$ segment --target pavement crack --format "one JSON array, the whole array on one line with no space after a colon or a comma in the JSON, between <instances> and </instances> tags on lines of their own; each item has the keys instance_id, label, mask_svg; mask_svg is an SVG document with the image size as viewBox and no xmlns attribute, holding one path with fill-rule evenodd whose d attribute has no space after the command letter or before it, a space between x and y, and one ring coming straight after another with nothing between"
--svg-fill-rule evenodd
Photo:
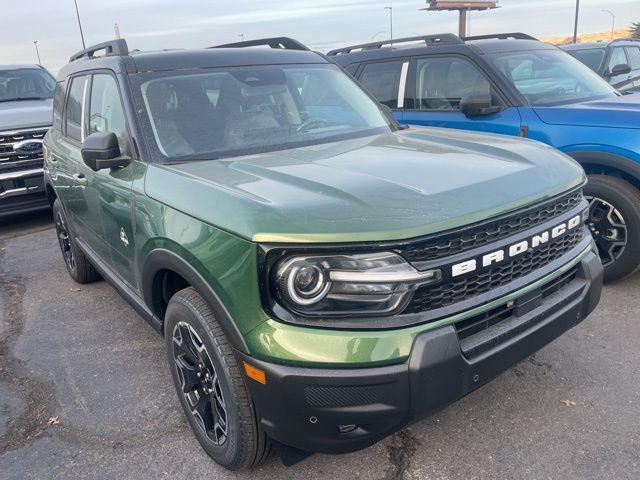
<instances>
[{"instance_id":1,"label":"pavement crack","mask_svg":"<svg viewBox=\"0 0 640 480\"><path fill-rule=\"evenodd\" d=\"M0 382L12 385L19 392L23 409L20 415L14 417L10 420L6 434L0 440L0 454L8 450L16 448L44 434L47 428L48 412L55 411L55 396L53 388L49 385L33 376L24 362L16 358L13 353L13 347L23 331L25 320L23 309L23 299L26 292L26 284L24 278L7 273L2 269L3 259L7 252L4 242L0 241L0 305L2 306L6 327L0 338Z\"/></svg>"},{"instance_id":2,"label":"pavement crack","mask_svg":"<svg viewBox=\"0 0 640 480\"><path fill-rule=\"evenodd\" d=\"M409 428L405 428L392 437L386 447L388 451L390 465L385 473L384 480L404 480L405 473L410 465L412 459L420 442L417 438L413 436Z\"/></svg>"}]
</instances>

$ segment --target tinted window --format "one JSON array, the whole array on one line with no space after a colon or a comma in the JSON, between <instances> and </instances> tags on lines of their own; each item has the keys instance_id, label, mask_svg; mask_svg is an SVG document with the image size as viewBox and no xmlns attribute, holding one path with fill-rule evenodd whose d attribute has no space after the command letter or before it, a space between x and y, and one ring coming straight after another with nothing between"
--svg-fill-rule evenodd
<instances>
[{"instance_id":1,"label":"tinted window","mask_svg":"<svg viewBox=\"0 0 640 480\"><path fill-rule=\"evenodd\" d=\"M462 98L471 94L481 94L492 95L491 85L481 72L472 64L464 59L456 58L430 58L416 60L416 97L415 108L423 110L446 110L455 111L459 110ZM494 97L493 101L496 105L499 101Z\"/></svg>"},{"instance_id":2,"label":"tinted window","mask_svg":"<svg viewBox=\"0 0 640 480\"><path fill-rule=\"evenodd\" d=\"M66 105L65 121L66 125L66 135L71 138L77 141L82 141L82 121L83 99L86 77L82 76L73 78L69 92Z\"/></svg>"},{"instance_id":3,"label":"tinted window","mask_svg":"<svg viewBox=\"0 0 640 480\"><path fill-rule=\"evenodd\" d=\"M391 108L397 108L398 102L398 90L402 66L402 61L391 61L365 65L363 71L360 75L359 80L369 91L374 96L383 104Z\"/></svg>"},{"instance_id":4,"label":"tinted window","mask_svg":"<svg viewBox=\"0 0 640 480\"><path fill-rule=\"evenodd\" d=\"M623 48L619 47L618 48L614 48L610 59L608 68L610 72L614 66L618 65L623 64L623 65L628 63L628 61Z\"/></svg>"},{"instance_id":5,"label":"tinted window","mask_svg":"<svg viewBox=\"0 0 640 480\"><path fill-rule=\"evenodd\" d=\"M640 48L636 47L627 47L626 50L630 65L632 70L636 70L640 69Z\"/></svg>"},{"instance_id":6,"label":"tinted window","mask_svg":"<svg viewBox=\"0 0 640 480\"><path fill-rule=\"evenodd\" d=\"M62 118L64 107L64 102L65 90L66 82L60 82L56 84L55 91L53 106L53 128L57 130L62 130Z\"/></svg>"},{"instance_id":7,"label":"tinted window","mask_svg":"<svg viewBox=\"0 0 640 480\"><path fill-rule=\"evenodd\" d=\"M579 60L594 71L598 71L602 64L605 53L605 48L596 48L594 49L588 49L571 51L570 53Z\"/></svg>"},{"instance_id":8,"label":"tinted window","mask_svg":"<svg viewBox=\"0 0 640 480\"><path fill-rule=\"evenodd\" d=\"M117 135L121 152L124 155L130 155L126 120L116 80L113 76L105 74L94 75L91 92L89 127L89 133L102 132L112 132Z\"/></svg>"},{"instance_id":9,"label":"tinted window","mask_svg":"<svg viewBox=\"0 0 640 480\"><path fill-rule=\"evenodd\" d=\"M149 120L143 128L152 138L160 155L170 158L179 157L183 160L212 159L319 144L391 131L391 125L377 104L347 75L334 65L310 65L306 66L275 66L241 67L199 71L150 72L133 79L136 84L135 94L141 106L145 108Z\"/></svg>"}]
</instances>

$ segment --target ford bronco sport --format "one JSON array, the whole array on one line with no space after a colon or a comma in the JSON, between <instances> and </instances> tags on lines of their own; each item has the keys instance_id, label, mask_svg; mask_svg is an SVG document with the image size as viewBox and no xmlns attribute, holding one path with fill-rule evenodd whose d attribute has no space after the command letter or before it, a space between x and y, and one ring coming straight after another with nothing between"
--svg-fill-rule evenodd
<instances>
[{"instance_id":1,"label":"ford bronco sport","mask_svg":"<svg viewBox=\"0 0 640 480\"><path fill-rule=\"evenodd\" d=\"M441 129L401 128L382 107L337 66L292 39L277 38L193 51L129 52L123 39L98 45L74 55L58 76L53 127L45 138L46 180L62 254L71 277L81 284L105 277L165 339L169 365L182 407L197 439L210 456L230 470L256 465L273 447L289 463L309 452L350 452L372 444L410 422L464 396L582 321L596 306L601 291L602 267L588 229L582 223L589 210L581 192L586 176L578 164L554 149L530 140ZM234 48L264 43L270 48Z\"/></svg>"},{"instance_id":2,"label":"ford bronco sport","mask_svg":"<svg viewBox=\"0 0 640 480\"><path fill-rule=\"evenodd\" d=\"M49 208L45 194L43 170L42 141L52 121L52 108L55 80L45 69L38 65L0 65L0 217Z\"/></svg>"},{"instance_id":3,"label":"ford bronco sport","mask_svg":"<svg viewBox=\"0 0 640 480\"><path fill-rule=\"evenodd\" d=\"M392 109L397 120L406 124L455 128L526 137L549 144L577 160L590 176L584 192L590 203L589 227L596 242L605 271L605 281L618 279L634 271L640 263L640 94L622 95L587 67L558 48L520 32L460 38L451 34L434 35L393 40L393 46L387 41L349 47L329 52L329 57L349 71L380 100Z\"/></svg>"}]
</instances>

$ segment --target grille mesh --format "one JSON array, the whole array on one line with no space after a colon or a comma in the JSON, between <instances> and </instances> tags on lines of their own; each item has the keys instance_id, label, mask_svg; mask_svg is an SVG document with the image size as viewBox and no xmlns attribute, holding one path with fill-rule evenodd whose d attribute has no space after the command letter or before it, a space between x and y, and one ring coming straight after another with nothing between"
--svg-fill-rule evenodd
<instances>
[{"instance_id":1,"label":"grille mesh","mask_svg":"<svg viewBox=\"0 0 640 480\"><path fill-rule=\"evenodd\" d=\"M435 285L428 285L418 289L404 313L416 313L436 309L457 303L505 285L532 272L537 269L541 268L560 257L578 244L583 237L583 229L578 228L569 232L557 241L534 251L525 252L512 260L498 265L490 271L468 276L448 283Z\"/></svg>"},{"instance_id":2,"label":"grille mesh","mask_svg":"<svg viewBox=\"0 0 640 480\"><path fill-rule=\"evenodd\" d=\"M583 199L581 190L555 200L527 209L504 218L497 219L488 223L465 229L452 232L436 238L415 242L397 249L398 253L411 263L437 260L495 242L546 222L576 207Z\"/></svg>"}]
</instances>

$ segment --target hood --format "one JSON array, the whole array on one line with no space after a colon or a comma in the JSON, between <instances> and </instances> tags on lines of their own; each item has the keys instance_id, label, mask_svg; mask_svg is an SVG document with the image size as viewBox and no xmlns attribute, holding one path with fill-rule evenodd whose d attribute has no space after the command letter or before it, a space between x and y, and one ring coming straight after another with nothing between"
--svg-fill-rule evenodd
<instances>
[{"instance_id":1,"label":"hood","mask_svg":"<svg viewBox=\"0 0 640 480\"><path fill-rule=\"evenodd\" d=\"M53 99L46 99L44 100L28 100L18 101L0 102L0 131L11 130L34 127L49 126L52 124L53 110Z\"/></svg>"},{"instance_id":2,"label":"hood","mask_svg":"<svg viewBox=\"0 0 640 480\"><path fill-rule=\"evenodd\" d=\"M535 111L542 121L548 124L559 125L640 129L640 93L628 95L562 106L552 107L534 107Z\"/></svg>"},{"instance_id":3,"label":"hood","mask_svg":"<svg viewBox=\"0 0 640 480\"><path fill-rule=\"evenodd\" d=\"M171 166L149 165L145 180L146 194L169 206L244 238L258 242L355 242L405 239L466 225L557 195L584 183L585 176L580 166L560 152L534 141L512 137L474 133L456 130L417 127L399 132L296 149L222 160L200 161Z\"/></svg>"}]
</instances>

